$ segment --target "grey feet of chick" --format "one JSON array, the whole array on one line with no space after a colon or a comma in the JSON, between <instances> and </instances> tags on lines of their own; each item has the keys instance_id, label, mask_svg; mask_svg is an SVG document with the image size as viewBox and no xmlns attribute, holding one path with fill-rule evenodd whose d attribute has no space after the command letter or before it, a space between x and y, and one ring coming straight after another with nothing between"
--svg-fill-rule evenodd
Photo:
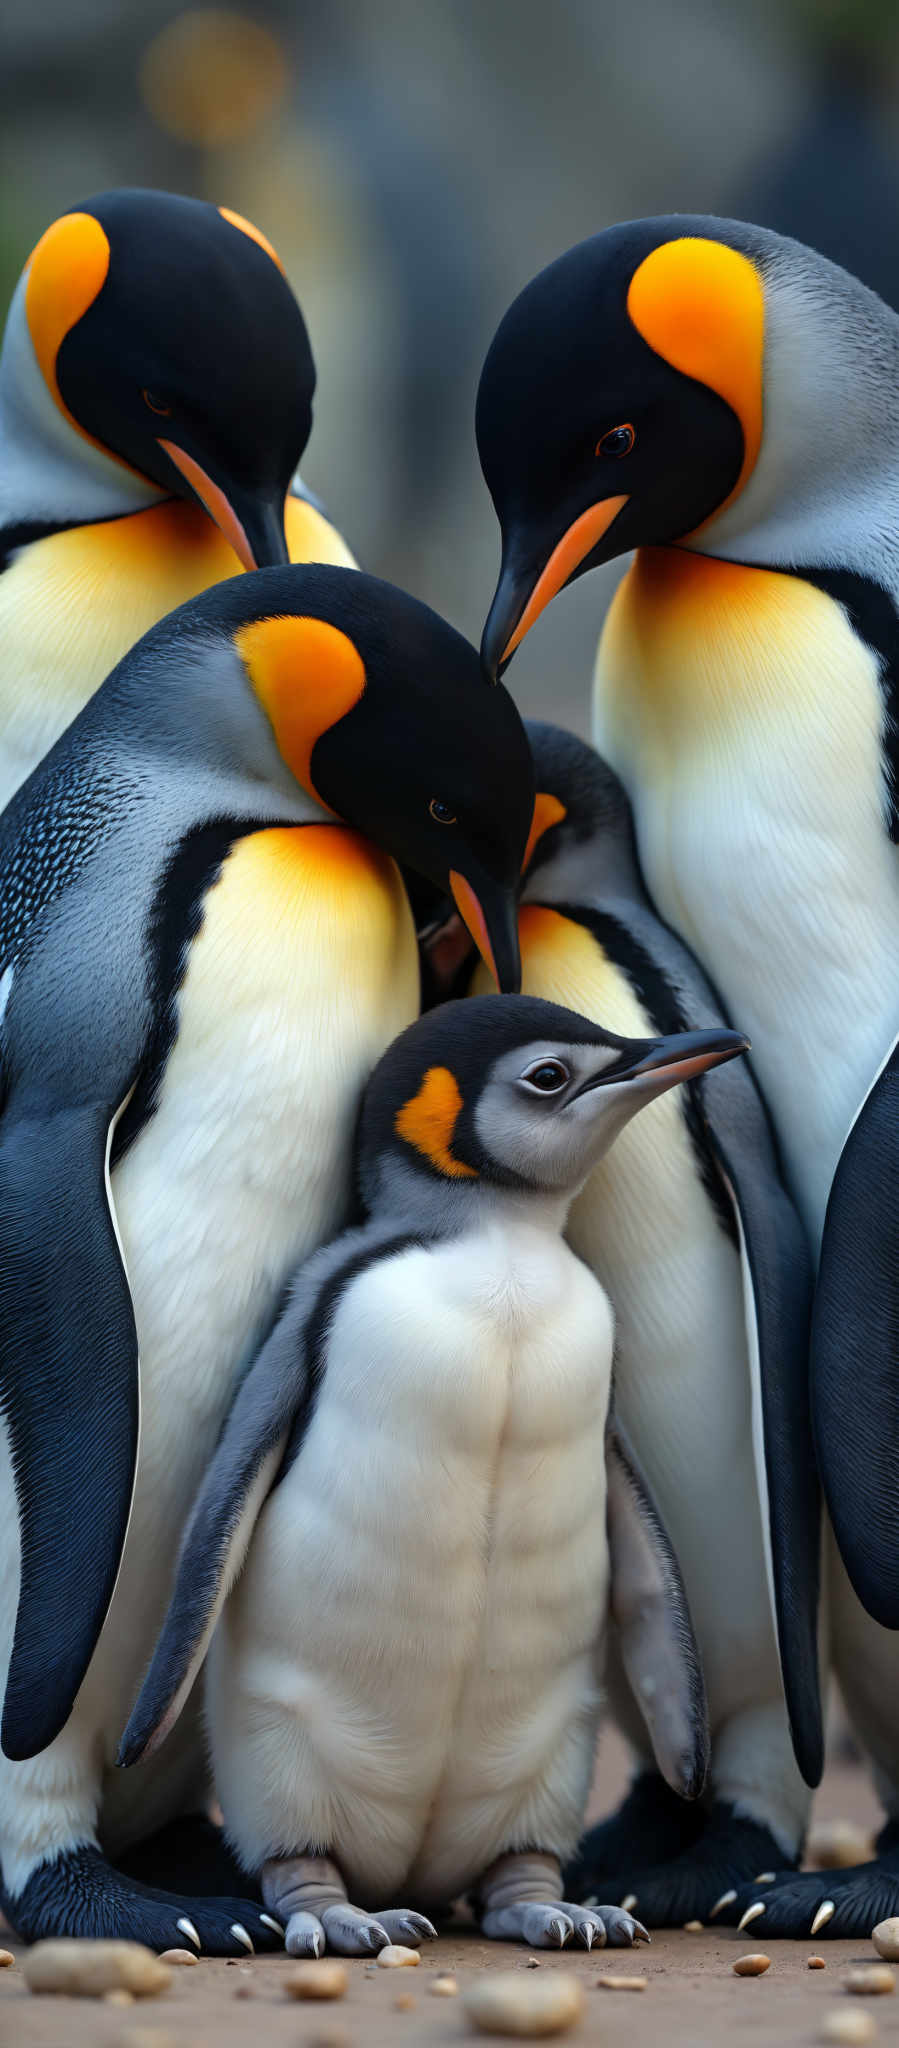
<instances>
[{"instance_id":1,"label":"grey feet of chick","mask_svg":"<svg viewBox=\"0 0 899 2048\"><path fill-rule=\"evenodd\" d=\"M570 1943L588 1949L615 1946L632 1946L637 1942L651 1940L647 1930L627 1912L617 1907L604 1905L589 1909L565 1900L544 1902L519 1902L488 1910L481 1920L482 1931L489 1939L521 1941L531 1948L562 1948Z\"/></svg>"},{"instance_id":2,"label":"grey feet of chick","mask_svg":"<svg viewBox=\"0 0 899 2048\"><path fill-rule=\"evenodd\" d=\"M292 1913L285 1931L285 1945L289 1955L305 1957L321 1957L327 1952L348 1957L373 1957L385 1946L395 1944L416 1948L426 1941L436 1939L436 1930L430 1921L421 1914L400 1907L371 1915L347 1903L336 1903L325 1907L318 1915L303 1910Z\"/></svg>"}]
</instances>

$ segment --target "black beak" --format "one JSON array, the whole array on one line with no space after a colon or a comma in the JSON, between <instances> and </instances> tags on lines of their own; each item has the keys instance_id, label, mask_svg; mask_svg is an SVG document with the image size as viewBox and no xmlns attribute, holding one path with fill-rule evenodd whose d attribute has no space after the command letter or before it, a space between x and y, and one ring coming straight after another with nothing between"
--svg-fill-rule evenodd
<instances>
[{"instance_id":1,"label":"black beak","mask_svg":"<svg viewBox=\"0 0 899 2048\"><path fill-rule=\"evenodd\" d=\"M535 580L535 575L504 565L488 615L481 641L481 660L487 681L494 683L501 679L512 653L506 656L506 650L524 611Z\"/></svg>"},{"instance_id":2,"label":"black beak","mask_svg":"<svg viewBox=\"0 0 899 2048\"><path fill-rule=\"evenodd\" d=\"M288 565L290 560L284 525L284 496L280 491L269 499L235 490L230 495L230 502L244 532L256 568Z\"/></svg>"},{"instance_id":3,"label":"black beak","mask_svg":"<svg viewBox=\"0 0 899 2048\"><path fill-rule=\"evenodd\" d=\"M521 966L518 929L517 886L504 887L481 869L471 878L451 869L448 880L455 904L483 959L502 993L519 993L521 983Z\"/></svg>"},{"instance_id":4,"label":"black beak","mask_svg":"<svg viewBox=\"0 0 899 2048\"><path fill-rule=\"evenodd\" d=\"M622 1082L648 1082L651 1092L663 1092L667 1087L693 1078L749 1050L750 1042L743 1034L721 1029L676 1034L654 1041L636 1041L631 1054L625 1053L620 1061L603 1069L595 1078L583 1084L578 1094Z\"/></svg>"}]
</instances>

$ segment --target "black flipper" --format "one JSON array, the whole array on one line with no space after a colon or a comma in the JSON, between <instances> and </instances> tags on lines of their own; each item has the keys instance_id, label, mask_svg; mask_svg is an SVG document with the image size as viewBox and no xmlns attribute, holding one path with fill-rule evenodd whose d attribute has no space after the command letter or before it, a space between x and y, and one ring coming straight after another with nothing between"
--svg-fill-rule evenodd
<instances>
[{"instance_id":1,"label":"black flipper","mask_svg":"<svg viewBox=\"0 0 899 2048\"><path fill-rule=\"evenodd\" d=\"M899 1434L899 1048L897 1041L861 1108L839 1160L826 1211L812 1328L812 1414L822 1483L840 1554L857 1597L870 1615L885 1628L899 1629L899 1494L896 1471L896 1450Z\"/></svg>"},{"instance_id":2,"label":"black flipper","mask_svg":"<svg viewBox=\"0 0 899 2048\"><path fill-rule=\"evenodd\" d=\"M808 1785L818 1785L823 1769L824 1750L817 1635L821 1537L821 1507L811 1427L808 1363L812 1278L811 1257L798 1215L782 1186L764 1113L749 1073L731 1078L731 1069L705 1076L697 1089L701 1116L737 1215L746 1286L748 1339L753 1379L754 1441L783 1684L797 1764Z\"/></svg>"},{"instance_id":3,"label":"black flipper","mask_svg":"<svg viewBox=\"0 0 899 2048\"><path fill-rule=\"evenodd\" d=\"M651 1737L655 1758L667 1783L684 1799L698 1799L706 1780L710 1754L708 1711L700 1657L678 1564L643 1477L614 1418L607 1429L606 1452L611 1611L617 1626L624 1670Z\"/></svg>"},{"instance_id":4,"label":"black flipper","mask_svg":"<svg viewBox=\"0 0 899 2048\"><path fill-rule=\"evenodd\" d=\"M29 1113L10 1105L0 1122L0 1401L10 1435L19 1504L22 1550L21 1591L2 1722L2 1749L11 1760L30 1758L50 1743L65 1724L93 1653L113 1592L130 1512L138 1444L139 1392L135 1321L108 1192L109 1110L96 1106L38 1106Z\"/></svg>"}]
</instances>

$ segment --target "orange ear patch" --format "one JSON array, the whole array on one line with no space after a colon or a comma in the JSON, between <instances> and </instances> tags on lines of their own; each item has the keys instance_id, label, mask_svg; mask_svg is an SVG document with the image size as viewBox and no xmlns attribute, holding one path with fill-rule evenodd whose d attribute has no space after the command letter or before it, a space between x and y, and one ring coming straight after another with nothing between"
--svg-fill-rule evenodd
<instances>
[{"instance_id":1,"label":"orange ear patch","mask_svg":"<svg viewBox=\"0 0 899 2048\"><path fill-rule=\"evenodd\" d=\"M79 432L84 432L65 405L57 384L56 361L63 340L95 301L107 277L111 250L105 231L94 217L80 212L62 216L49 227L36 246L28 262L25 305L28 328L44 381L60 411Z\"/></svg>"},{"instance_id":2,"label":"orange ear patch","mask_svg":"<svg viewBox=\"0 0 899 2048\"><path fill-rule=\"evenodd\" d=\"M309 617L283 616L259 620L238 630L233 637L257 696L271 722L280 754L303 787L317 797L311 777L311 758L317 740L351 710L363 695L366 679L364 663L352 639L329 622Z\"/></svg>"},{"instance_id":3,"label":"orange ear patch","mask_svg":"<svg viewBox=\"0 0 899 2048\"><path fill-rule=\"evenodd\" d=\"M284 275L284 266L276 250L261 230L239 213L226 207L219 207L218 211L225 220L256 242L266 253Z\"/></svg>"},{"instance_id":4,"label":"orange ear patch","mask_svg":"<svg viewBox=\"0 0 899 2048\"><path fill-rule=\"evenodd\" d=\"M476 1170L454 1157L451 1149L456 1122L463 1105L463 1099L456 1079L450 1069L441 1066L428 1069L417 1093L402 1106L395 1117L395 1129L398 1135L420 1152L442 1173L454 1177L477 1177Z\"/></svg>"},{"instance_id":5,"label":"orange ear patch","mask_svg":"<svg viewBox=\"0 0 899 2048\"><path fill-rule=\"evenodd\" d=\"M541 792L536 795L532 823L522 863L522 875L526 874L536 846L544 834L553 826L563 820L567 814L565 805L553 795L547 792Z\"/></svg>"},{"instance_id":6,"label":"orange ear patch","mask_svg":"<svg viewBox=\"0 0 899 2048\"><path fill-rule=\"evenodd\" d=\"M756 462L762 437L762 399L764 300L762 281L753 263L742 253L710 239L688 237L663 244L644 259L631 280L627 302L629 317L648 345L677 370L703 384L726 400L741 421L744 438L744 459L737 483L725 503L729 504L747 482Z\"/></svg>"}]
</instances>

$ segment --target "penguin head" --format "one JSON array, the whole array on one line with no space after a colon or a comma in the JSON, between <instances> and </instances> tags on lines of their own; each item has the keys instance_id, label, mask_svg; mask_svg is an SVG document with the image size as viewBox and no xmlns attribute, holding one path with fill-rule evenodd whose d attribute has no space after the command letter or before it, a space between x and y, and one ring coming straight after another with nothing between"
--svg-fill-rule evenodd
<instances>
[{"instance_id":1,"label":"penguin head","mask_svg":"<svg viewBox=\"0 0 899 2048\"><path fill-rule=\"evenodd\" d=\"M486 358L478 393L476 424L480 460L502 528L502 571L483 636L482 655L489 674L497 675L553 595L586 570L638 546L672 543L688 537L741 493L753 472L761 442L765 302L757 231L732 222L677 216L618 225L573 248L530 283L505 314Z\"/></svg>"},{"instance_id":2,"label":"penguin head","mask_svg":"<svg viewBox=\"0 0 899 2048\"><path fill-rule=\"evenodd\" d=\"M80 462L95 463L97 449L169 496L197 499L221 530L246 568L288 561L283 512L286 492L310 432L315 370L303 317L274 250L259 229L226 208L163 192L122 189L89 200L56 220L33 250L10 320L23 319L46 394L43 416L48 437L64 422Z\"/></svg>"},{"instance_id":3,"label":"penguin head","mask_svg":"<svg viewBox=\"0 0 899 2048\"><path fill-rule=\"evenodd\" d=\"M398 1162L448 1193L490 1187L536 1195L572 1196L632 1115L661 1092L747 1050L748 1042L741 1034L719 1029L646 1040L622 1039L573 1012L539 999L515 995L501 998L489 996L449 1002L419 1019L395 1041L374 1072L363 1104L359 1140L359 1175L363 1200L372 1208Z\"/></svg>"},{"instance_id":4,"label":"penguin head","mask_svg":"<svg viewBox=\"0 0 899 2048\"><path fill-rule=\"evenodd\" d=\"M533 766L524 726L505 687L486 685L476 650L435 613L397 588L353 570L305 564L219 585L189 608L190 619L227 622L250 684L271 726L281 756L302 786L325 807L452 898L500 989L516 989L520 980L516 909L518 879L533 812Z\"/></svg>"},{"instance_id":5,"label":"penguin head","mask_svg":"<svg viewBox=\"0 0 899 2048\"><path fill-rule=\"evenodd\" d=\"M522 870L522 894L539 895L541 880L550 868L562 878L569 877L577 899L579 873L596 882L599 860L606 875L610 858L632 867L636 860L630 803L621 781L594 748L572 732L539 720L526 720L525 725L534 764L536 791L533 817Z\"/></svg>"}]
</instances>

